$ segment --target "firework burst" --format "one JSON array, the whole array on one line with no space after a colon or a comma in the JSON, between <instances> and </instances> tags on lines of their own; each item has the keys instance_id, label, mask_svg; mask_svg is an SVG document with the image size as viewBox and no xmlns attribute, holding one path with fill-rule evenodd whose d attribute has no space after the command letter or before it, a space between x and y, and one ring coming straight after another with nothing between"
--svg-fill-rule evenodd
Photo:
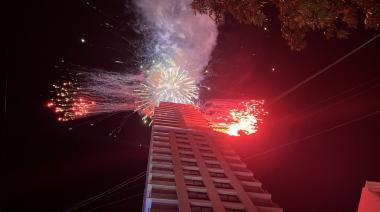
<instances>
[{"instance_id":1,"label":"firework burst","mask_svg":"<svg viewBox=\"0 0 380 212\"><path fill-rule=\"evenodd\" d=\"M221 104L214 108L220 108L218 109L213 109L206 112L205 115L209 121L211 128L215 131L224 133L233 136L239 136L242 134L248 135L256 133L263 122L264 117L268 114L264 109L264 100L250 100L248 101L243 101L239 103L235 104L236 103Z\"/></svg>"},{"instance_id":2,"label":"firework burst","mask_svg":"<svg viewBox=\"0 0 380 212\"><path fill-rule=\"evenodd\" d=\"M142 81L141 75L126 74L113 72L109 72L97 69L88 70L80 66L70 67L70 74L64 77L68 79L52 85L52 98L47 102L46 106L54 111L57 115L57 121L69 121L88 116L105 113L120 111L135 110L135 98L133 95L133 90L137 88Z\"/></svg>"},{"instance_id":3,"label":"firework burst","mask_svg":"<svg viewBox=\"0 0 380 212\"><path fill-rule=\"evenodd\" d=\"M194 80L188 75L187 71L178 66L171 60L166 60L165 62L155 63L153 65L150 69L146 71L146 78L145 82L141 83L141 87L135 90L136 97L140 100L137 101L137 110L141 111L146 116L152 116L154 112L154 107L158 105L161 102L170 102L188 104L194 104L198 98L198 93L199 89L196 84Z\"/></svg>"},{"instance_id":4,"label":"firework burst","mask_svg":"<svg viewBox=\"0 0 380 212\"><path fill-rule=\"evenodd\" d=\"M73 120L77 118L83 117L88 115L89 111L95 106L95 101L89 101L86 99L77 95L80 88L76 86L76 82L66 81L60 84L56 85L56 84L53 85L55 96L47 103L47 107L51 108L57 115L57 121L68 121Z\"/></svg>"}]
</instances>

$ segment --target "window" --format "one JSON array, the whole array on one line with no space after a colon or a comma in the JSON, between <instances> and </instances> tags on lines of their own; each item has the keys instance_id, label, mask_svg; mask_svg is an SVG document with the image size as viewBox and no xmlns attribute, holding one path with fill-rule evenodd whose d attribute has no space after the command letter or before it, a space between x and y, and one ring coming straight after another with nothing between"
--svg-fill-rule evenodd
<instances>
[{"instance_id":1,"label":"window","mask_svg":"<svg viewBox=\"0 0 380 212\"><path fill-rule=\"evenodd\" d=\"M164 142L169 142L169 138L165 137L160 137L154 136L153 140L155 141Z\"/></svg>"},{"instance_id":2,"label":"window","mask_svg":"<svg viewBox=\"0 0 380 212\"><path fill-rule=\"evenodd\" d=\"M246 212L246 210L244 209L239 209L225 208L225 211L228 212Z\"/></svg>"},{"instance_id":3,"label":"window","mask_svg":"<svg viewBox=\"0 0 380 212\"><path fill-rule=\"evenodd\" d=\"M212 160L216 161L217 160L216 157L208 156L204 156L202 157L206 160Z\"/></svg>"},{"instance_id":4,"label":"window","mask_svg":"<svg viewBox=\"0 0 380 212\"><path fill-rule=\"evenodd\" d=\"M183 173L186 175L195 175L200 176L200 172L196 170L183 169Z\"/></svg>"},{"instance_id":5,"label":"window","mask_svg":"<svg viewBox=\"0 0 380 212\"><path fill-rule=\"evenodd\" d=\"M201 142L199 143L205 142L207 141L203 138L198 138L196 137L193 139L197 142Z\"/></svg>"},{"instance_id":6,"label":"window","mask_svg":"<svg viewBox=\"0 0 380 212\"><path fill-rule=\"evenodd\" d=\"M214 186L217 188L232 189L232 187L229 183L215 182L214 181Z\"/></svg>"},{"instance_id":7,"label":"window","mask_svg":"<svg viewBox=\"0 0 380 212\"><path fill-rule=\"evenodd\" d=\"M151 207L150 212L178 212L179 210L177 205L171 205L159 202L160 203L153 202L152 203Z\"/></svg>"},{"instance_id":8,"label":"window","mask_svg":"<svg viewBox=\"0 0 380 212\"><path fill-rule=\"evenodd\" d=\"M176 139L181 139L188 140L188 138L186 136L182 135L176 135L178 134L175 135Z\"/></svg>"},{"instance_id":9,"label":"window","mask_svg":"<svg viewBox=\"0 0 380 212\"><path fill-rule=\"evenodd\" d=\"M222 167L218 164L205 163L207 164L205 165L209 168L220 168Z\"/></svg>"},{"instance_id":10,"label":"window","mask_svg":"<svg viewBox=\"0 0 380 212\"><path fill-rule=\"evenodd\" d=\"M188 191L188 195L190 199L198 199L209 200L209 198L207 194L208 193L200 192Z\"/></svg>"},{"instance_id":11,"label":"window","mask_svg":"<svg viewBox=\"0 0 380 212\"><path fill-rule=\"evenodd\" d=\"M192 149L191 148L183 147L178 147L179 150L188 151L192 151Z\"/></svg>"},{"instance_id":12,"label":"window","mask_svg":"<svg viewBox=\"0 0 380 212\"><path fill-rule=\"evenodd\" d=\"M195 162L185 161L181 161L182 165L187 166L197 166L197 163Z\"/></svg>"},{"instance_id":13,"label":"window","mask_svg":"<svg viewBox=\"0 0 380 212\"><path fill-rule=\"evenodd\" d=\"M193 135L196 140L200 140L205 138L205 136L201 135L193 134Z\"/></svg>"},{"instance_id":14,"label":"window","mask_svg":"<svg viewBox=\"0 0 380 212\"><path fill-rule=\"evenodd\" d=\"M226 177L224 173L210 172L211 177L223 178L227 178Z\"/></svg>"},{"instance_id":15,"label":"window","mask_svg":"<svg viewBox=\"0 0 380 212\"><path fill-rule=\"evenodd\" d=\"M166 134L170 133L169 132L165 130L161 129L155 129L155 131L154 132Z\"/></svg>"},{"instance_id":16,"label":"window","mask_svg":"<svg viewBox=\"0 0 380 212\"><path fill-rule=\"evenodd\" d=\"M153 147L157 148L170 149L170 145L166 145L166 143L162 144L161 142L159 143L153 143Z\"/></svg>"},{"instance_id":17,"label":"window","mask_svg":"<svg viewBox=\"0 0 380 212\"><path fill-rule=\"evenodd\" d=\"M171 182L175 182L175 179L173 178L168 178L160 176L152 176L152 181L162 181Z\"/></svg>"},{"instance_id":18,"label":"window","mask_svg":"<svg viewBox=\"0 0 380 212\"><path fill-rule=\"evenodd\" d=\"M153 153L156 154L169 155L171 155L171 152L166 152L158 150L153 150Z\"/></svg>"},{"instance_id":19,"label":"window","mask_svg":"<svg viewBox=\"0 0 380 212\"><path fill-rule=\"evenodd\" d=\"M190 144L186 141L178 141L177 139L177 143L183 145L190 146Z\"/></svg>"},{"instance_id":20,"label":"window","mask_svg":"<svg viewBox=\"0 0 380 212\"><path fill-rule=\"evenodd\" d=\"M180 153L180 155L179 153L180 157L187 158L194 158L194 155L190 154L188 154Z\"/></svg>"},{"instance_id":21,"label":"window","mask_svg":"<svg viewBox=\"0 0 380 212\"><path fill-rule=\"evenodd\" d=\"M199 149L200 152L205 153L212 153L214 152L210 149Z\"/></svg>"},{"instance_id":22,"label":"window","mask_svg":"<svg viewBox=\"0 0 380 212\"><path fill-rule=\"evenodd\" d=\"M152 170L163 171L173 171L173 169L172 168L162 167L157 167L153 166L152 169Z\"/></svg>"},{"instance_id":23,"label":"window","mask_svg":"<svg viewBox=\"0 0 380 212\"><path fill-rule=\"evenodd\" d=\"M186 135L186 132L184 132L176 131L175 134L178 135Z\"/></svg>"},{"instance_id":24,"label":"window","mask_svg":"<svg viewBox=\"0 0 380 212\"><path fill-rule=\"evenodd\" d=\"M206 143L196 143L198 146L203 147L208 147L210 146Z\"/></svg>"},{"instance_id":25,"label":"window","mask_svg":"<svg viewBox=\"0 0 380 212\"><path fill-rule=\"evenodd\" d=\"M171 163L173 162L169 159L165 159L153 158L152 161L162 163Z\"/></svg>"},{"instance_id":26,"label":"window","mask_svg":"<svg viewBox=\"0 0 380 212\"><path fill-rule=\"evenodd\" d=\"M185 184L189 186L197 186L204 187L204 183L202 181L198 180L185 179Z\"/></svg>"},{"instance_id":27,"label":"window","mask_svg":"<svg viewBox=\"0 0 380 212\"><path fill-rule=\"evenodd\" d=\"M191 212L213 212L213 209L211 207L199 206L191 206Z\"/></svg>"},{"instance_id":28,"label":"window","mask_svg":"<svg viewBox=\"0 0 380 212\"><path fill-rule=\"evenodd\" d=\"M239 198L238 197L234 195L220 194L219 195L222 201L231 202L240 202Z\"/></svg>"}]
</instances>

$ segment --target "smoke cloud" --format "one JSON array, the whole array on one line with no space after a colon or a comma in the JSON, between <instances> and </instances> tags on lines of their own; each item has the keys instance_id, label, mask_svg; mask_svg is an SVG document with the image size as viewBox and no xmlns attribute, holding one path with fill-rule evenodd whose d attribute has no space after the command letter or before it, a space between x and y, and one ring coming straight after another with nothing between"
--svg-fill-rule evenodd
<instances>
[{"instance_id":1,"label":"smoke cloud","mask_svg":"<svg viewBox=\"0 0 380 212\"><path fill-rule=\"evenodd\" d=\"M208 63L213 49L216 43L218 33L217 26L211 18L205 15L195 14L191 7L192 0L135 0L136 5L145 22L150 29L152 46L146 51L151 51L158 60L163 59L168 59L172 60L179 66L187 70L191 76L198 82L203 78L201 72Z\"/></svg>"}]
</instances>

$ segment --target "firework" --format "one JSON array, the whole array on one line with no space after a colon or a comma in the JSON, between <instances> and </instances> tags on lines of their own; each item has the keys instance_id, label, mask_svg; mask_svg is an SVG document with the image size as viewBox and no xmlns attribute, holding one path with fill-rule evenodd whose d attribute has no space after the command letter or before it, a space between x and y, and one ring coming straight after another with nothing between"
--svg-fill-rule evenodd
<instances>
[{"instance_id":1,"label":"firework","mask_svg":"<svg viewBox=\"0 0 380 212\"><path fill-rule=\"evenodd\" d=\"M218 106L219 110L208 111L204 114L209 121L211 128L215 131L224 133L233 136L239 136L242 134L249 135L257 132L259 127L263 123L263 119L268 113L263 109L264 100L251 100L247 101L244 101L237 104L231 104L231 101L227 104L223 103ZM223 107L219 106L223 104Z\"/></svg>"},{"instance_id":2,"label":"firework","mask_svg":"<svg viewBox=\"0 0 380 212\"><path fill-rule=\"evenodd\" d=\"M169 102L191 104L196 104L199 97L199 84L203 79L204 75L203 70L208 64L213 49L215 45L218 31L215 22L207 15L194 15L190 0L166 0L151 4L149 0L142 0L134 2L134 7L138 8L136 17L133 22L128 22L126 27L135 33L134 39L126 39L122 32L126 31L116 23L110 23L106 22L104 26L115 35L119 36L121 41L128 45L128 48L118 49L114 47L103 47L116 52L128 52L128 57L115 58L114 63L125 67L127 73L117 73L77 66L73 67L64 67L65 71L75 72L69 78L71 82L75 82L75 86L69 87L60 83L52 92L56 93L47 106L58 113L58 120L67 121L82 117L103 113L132 110L141 114L144 122L148 123L154 114L154 107L161 102ZM85 46L91 40L84 37L79 41ZM62 60L60 64L70 64ZM62 90L65 96L61 96Z\"/></svg>"},{"instance_id":3,"label":"firework","mask_svg":"<svg viewBox=\"0 0 380 212\"><path fill-rule=\"evenodd\" d=\"M104 113L133 110L135 109L133 90L137 88L142 81L141 75L127 74L103 71L104 70L94 69L88 70L81 67L77 66L75 67L69 67L71 73L66 76L67 80L52 85L52 98L47 102L46 106L56 113L58 121L69 121L88 116Z\"/></svg>"},{"instance_id":4,"label":"firework","mask_svg":"<svg viewBox=\"0 0 380 212\"><path fill-rule=\"evenodd\" d=\"M188 75L187 71L178 66L171 60L165 60L164 62L154 63L150 69L146 71L146 78L145 82L141 83L141 87L135 90L135 93L138 99L138 105L136 109L140 111L146 116L152 116L154 113L154 107L158 105L161 102L168 102L188 104L194 104L198 98L198 93L199 89L196 84L194 80Z\"/></svg>"},{"instance_id":5,"label":"firework","mask_svg":"<svg viewBox=\"0 0 380 212\"><path fill-rule=\"evenodd\" d=\"M57 85L53 85L55 96L55 98L53 98L47 103L47 107L51 108L58 116L57 121L66 121L73 120L77 118L86 116L89 112L89 110L95 106L95 102L87 100L77 95L79 89L75 82L67 81Z\"/></svg>"}]
</instances>

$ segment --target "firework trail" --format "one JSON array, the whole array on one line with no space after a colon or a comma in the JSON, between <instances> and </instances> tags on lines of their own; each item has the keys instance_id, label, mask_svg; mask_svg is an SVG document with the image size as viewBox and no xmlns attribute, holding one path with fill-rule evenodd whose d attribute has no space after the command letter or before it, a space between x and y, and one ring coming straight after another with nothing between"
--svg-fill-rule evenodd
<instances>
[{"instance_id":1,"label":"firework trail","mask_svg":"<svg viewBox=\"0 0 380 212\"><path fill-rule=\"evenodd\" d=\"M118 111L134 110L136 108L134 100L135 100L133 90L139 87L143 79L142 75L126 74L124 73L110 72L98 69L88 69L78 66L70 67L70 73L66 75L64 79L59 83L53 84L52 97L47 104L47 107L51 108L57 115L57 121L68 121L87 116Z\"/></svg>"}]
</instances>

